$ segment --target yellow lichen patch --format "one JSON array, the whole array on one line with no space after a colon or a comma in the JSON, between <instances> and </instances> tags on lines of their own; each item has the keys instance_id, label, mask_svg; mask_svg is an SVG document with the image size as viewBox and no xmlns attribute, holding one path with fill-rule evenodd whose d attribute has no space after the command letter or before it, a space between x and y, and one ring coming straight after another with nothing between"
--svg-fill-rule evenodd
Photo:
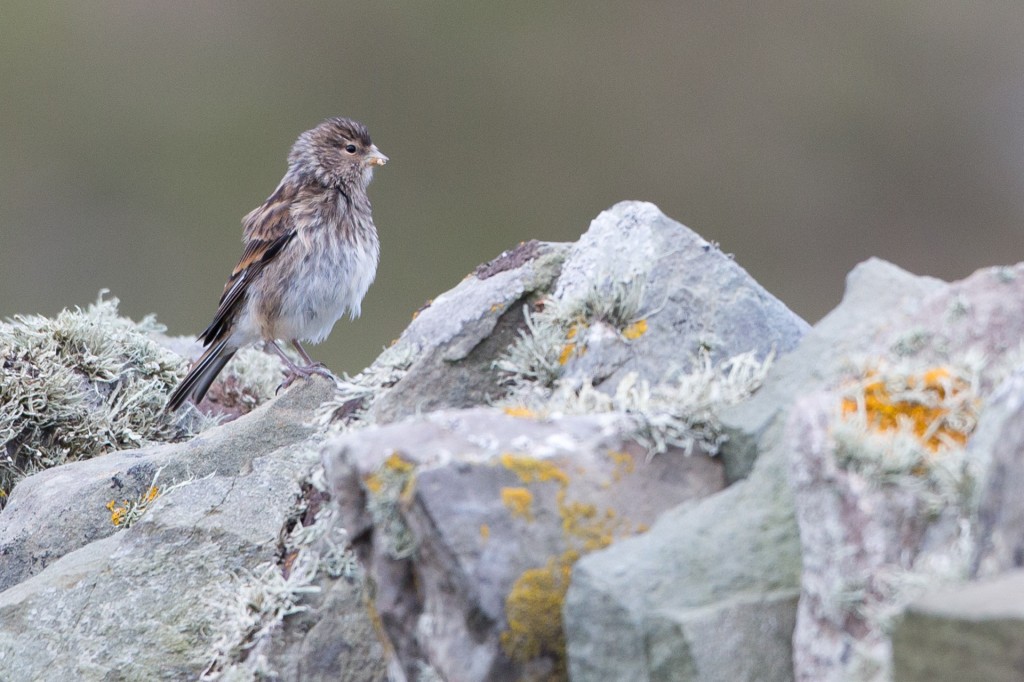
<instances>
[{"instance_id":1,"label":"yellow lichen patch","mask_svg":"<svg viewBox=\"0 0 1024 682\"><path fill-rule=\"evenodd\" d=\"M385 468L401 474L406 474L412 472L416 468L414 464L403 459L401 457L397 452L393 452L385 461L383 465Z\"/></svg>"},{"instance_id":2,"label":"yellow lichen patch","mask_svg":"<svg viewBox=\"0 0 1024 682\"><path fill-rule=\"evenodd\" d=\"M568 485L568 477L561 468L551 462L526 456L503 453L500 458L502 466L516 474L523 483L555 481L562 486Z\"/></svg>"},{"instance_id":3,"label":"yellow lichen patch","mask_svg":"<svg viewBox=\"0 0 1024 682\"><path fill-rule=\"evenodd\" d=\"M128 500L124 500L124 506L117 506L116 500L111 500L106 505L106 509L111 512L111 522L115 527L120 527L127 513L127 508Z\"/></svg>"},{"instance_id":4,"label":"yellow lichen patch","mask_svg":"<svg viewBox=\"0 0 1024 682\"><path fill-rule=\"evenodd\" d=\"M489 540L490 536L490 530L489 525L485 523L480 525L480 529L479 530L481 538L485 541Z\"/></svg>"},{"instance_id":5,"label":"yellow lichen patch","mask_svg":"<svg viewBox=\"0 0 1024 682\"><path fill-rule=\"evenodd\" d=\"M517 474L524 483L551 481L557 483L556 505L562 528L562 533L567 549L560 555L549 558L545 566L524 571L515 582L506 599L505 607L508 629L501 634L502 649L513 660L524 663L541 656L549 657L553 667L550 680L567 680L564 636L561 613L572 567L581 556L610 545L617 535L628 535L632 530L626 521L618 519L614 509L599 510L596 505L567 499L569 478L562 469L549 462L505 453L501 459L503 465ZM506 506L513 510L513 504L522 504L521 499L510 491L530 492L522 488L503 488L502 499ZM632 458L626 453L619 453L632 463ZM622 467L626 467L626 459L621 459Z\"/></svg>"},{"instance_id":6,"label":"yellow lichen patch","mask_svg":"<svg viewBox=\"0 0 1024 682\"><path fill-rule=\"evenodd\" d=\"M640 337L646 333L648 329L648 324L644 318L629 325L622 330L622 335L629 340L634 340Z\"/></svg>"},{"instance_id":7,"label":"yellow lichen patch","mask_svg":"<svg viewBox=\"0 0 1024 682\"><path fill-rule=\"evenodd\" d=\"M576 343L568 343L563 346L558 359L559 365L566 365L576 352L577 347Z\"/></svg>"},{"instance_id":8,"label":"yellow lichen patch","mask_svg":"<svg viewBox=\"0 0 1024 682\"><path fill-rule=\"evenodd\" d=\"M614 482L618 482L624 477L633 473L635 469L635 461L632 455L627 452L621 451L609 451L608 456L612 461L614 468L612 474L612 478Z\"/></svg>"},{"instance_id":9,"label":"yellow lichen patch","mask_svg":"<svg viewBox=\"0 0 1024 682\"><path fill-rule=\"evenodd\" d=\"M533 515L531 509L533 499L533 495L526 488L520 487L503 487L500 491L502 502L514 515L529 521L533 521Z\"/></svg>"},{"instance_id":10,"label":"yellow lichen patch","mask_svg":"<svg viewBox=\"0 0 1024 682\"><path fill-rule=\"evenodd\" d=\"M538 417L536 412L524 406L515 406L513 407L506 407L502 409L505 414L513 417L533 419Z\"/></svg>"},{"instance_id":11,"label":"yellow lichen patch","mask_svg":"<svg viewBox=\"0 0 1024 682\"><path fill-rule=\"evenodd\" d=\"M927 448L935 452L948 445L963 446L976 423L977 402L972 394L969 382L946 367L938 367L916 374L881 374L875 371L869 371L854 393L843 398L841 409L844 417L862 414L869 429L886 433L908 427Z\"/></svg>"},{"instance_id":12,"label":"yellow lichen patch","mask_svg":"<svg viewBox=\"0 0 1024 682\"><path fill-rule=\"evenodd\" d=\"M600 515L595 505L578 502L568 502L565 498L565 490L558 492L558 507L564 536L571 544L580 548L584 554L604 548L613 542L615 533L620 530L622 525L616 521L615 509L607 509Z\"/></svg>"},{"instance_id":13,"label":"yellow lichen patch","mask_svg":"<svg viewBox=\"0 0 1024 682\"><path fill-rule=\"evenodd\" d=\"M506 601L506 616L509 628L501 634L502 648L509 657L523 664L542 655L550 655L556 661L551 679L566 680L565 649L565 638L562 626L561 610L568 587L572 566L577 557L568 552L560 557L550 559L545 567L525 570L515 582Z\"/></svg>"},{"instance_id":14,"label":"yellow lichen patch","mask_svg":"<svg viewBox=\"0 0 1024 682\"><path fill-rule=\"evenodd\" d=\"M364 483L367 490L374 494L379 494L394 487L396 481L400 482L397 493L401 495L406 493L410 486L415 468L415 464L404 460L397 452L393 452L383 463L378 471L366 477Z\"/></svg>"},{"instance_id":15,"label":"yellow lichen patch","mask_svg":"<svg viewBox=\"0 0 1024 682\"><path fill-rule=\"evenodd\" d=\"M149 506L160 494L159 488L152 484L147 490L135 500L124 499L119 506L115 499L108 502L105 507L111 514L111 523L118 528L129 527L143 515Z\"/></svg>"}]
</instances>

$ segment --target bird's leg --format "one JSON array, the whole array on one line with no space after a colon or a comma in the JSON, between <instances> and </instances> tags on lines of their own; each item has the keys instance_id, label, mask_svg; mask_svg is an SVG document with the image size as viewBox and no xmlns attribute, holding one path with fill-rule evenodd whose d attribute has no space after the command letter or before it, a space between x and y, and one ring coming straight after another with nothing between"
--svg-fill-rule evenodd
<instances>
[{"instance_id":1,"label":"bird's leg","mask_svg":"<svg viewBox=\"0 0 1024 682\"><path fill-rule=\"evenodd\" d=\"M314 362L297 339L292 339L291 343L300 356L306 363L307 367L316 365L317 366L324 366L323 363Z\"/></svg>"},{"instance_id":2,"label":"bird's leg","mask_svg":"<svg viewBox=\"0 0 1024 682\"><path fill-rule=\"evenodd\" d=\"M277 353L284 363L287 369L287 375L283 383L278 387L278 391L288 388L298 377L307 378L314 374L318 374L334 381L336 377L321 363L314 363L296 339L291 341L293 345L307 363L307 366L300 366L294 363L274 340L270 340L269 343L272 349Z\"/></svg>"}]
</instances>

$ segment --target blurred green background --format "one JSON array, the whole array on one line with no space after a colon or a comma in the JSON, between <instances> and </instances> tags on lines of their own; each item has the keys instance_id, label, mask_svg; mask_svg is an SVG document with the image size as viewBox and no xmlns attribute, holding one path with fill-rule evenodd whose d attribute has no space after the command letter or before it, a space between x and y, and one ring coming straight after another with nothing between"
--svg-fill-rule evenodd
<instances>
[{"instance_id":1,"label":"blurred green background","mask_svg":"<svg viewBox=\"0 0 1024 682\"><path fill-rule=\"evenodd\" d=\"M370 191L383 246L382 265L357 322L343 322L313 354L337 371L356 372L397 336L423 301L455 285L471 268L524 239L575 240L597 213L622 199L647 199L721 246L789 307L813 322L839 302L847 270L870 255L880 256L918 273L956 279L983 265L1018 262L1024 252L1024 3L926 0L580 3L378 2L4 2L0 10L0 315L44 313L91 302L100 288L110 288L134 318L153 311L176 334L195 334L208 322L225 279L240 253L240 218L275 189L295 135L331 114L361 119L392 162L378 172Z\"/></svg>"}]
</instances>

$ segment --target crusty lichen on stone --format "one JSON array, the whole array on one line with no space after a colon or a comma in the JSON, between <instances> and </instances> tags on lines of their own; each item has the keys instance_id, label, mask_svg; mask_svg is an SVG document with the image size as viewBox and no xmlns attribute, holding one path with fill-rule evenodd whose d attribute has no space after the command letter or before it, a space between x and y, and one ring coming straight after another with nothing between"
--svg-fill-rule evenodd
<instances>
[{"instance_id":1,"label":"crusty lichen on stone","mask_svg":"<svg viewBox=\"0 0 1024 682\"><path fill-rule=\"evenodd\" d=\"M859 377L847 382L833 431L840 463L880 482L912 489L927 507L937 509L965 503L975 484L966 444L977 423L981 408L977 368L970 363L917 367L904 363L893 365L880 362L862 370Z\"/></svg>"},{"instance_id":2,"label":"crusty lichen on stone","mask_svg":"<svg viewBox=\"0 0 1024 682\"><path fill-rule=\"evenodd\" d=\"M416 544L415 538L405 521L402 512L402 506L410 504L415 490L416 465L402 458L397 452L393 452L385 461L377 471L365 478L364 484L367 494L367 509L374 521L375 526L381 533L386 550L393 559L407 558L415 552Z\"/></svg>"},{"instance_id":3,"label":"crusty lichen on stone","mask_svg":"<svg viewBox=\"0 0 1024 682\"><path fill-rule=\"evenodd\" d=\"M619 519L612 508L600 510L593 504L569 499L570 477L562 467L552 461L514 453L503 453L500 458L501 465L513 473L527 486L557 485L556 508L566 549L561 554L548 558L544 566L527 569L518 576L506 598L505 610L508 627L500 636L503 651L514 661L529 666L536 664L541 657L550 665L548 680L565 680L567 675L564 631L562 623L562 609L573 565L584 555L608 546L617 538L633 534L636 530L624 519ZM535 497L526 486L502 488L502 501L513 516L533 518L532 504Z\"/></svg>"},{"instance_id":4,"label":"crusty lichen on stone","mask_svg":"<svg viewBox=\"0 0 1024 682\"><path fill-rule=\"evenodd\" d=\"M101 293L96 302L85 309L67 309L52 318L26 314L0 324L0 444L0 498L9 493L16 482L26 475L70 461L88 458L114 450L179 439L203 427L207 421L195 415L174 421L162 411L166 395L187 371L187 362L152 339L151 334L164 331L151 314L137 323L118 314L118 300Z\"/></svg>"}]
</instances>

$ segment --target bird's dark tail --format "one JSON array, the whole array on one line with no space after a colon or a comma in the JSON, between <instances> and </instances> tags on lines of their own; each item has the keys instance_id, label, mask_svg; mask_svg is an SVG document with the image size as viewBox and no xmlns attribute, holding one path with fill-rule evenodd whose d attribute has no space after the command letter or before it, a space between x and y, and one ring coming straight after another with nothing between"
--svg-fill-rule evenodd
<instances>
[{"instance_id":1,"label":"bird's dark tail","mask_svg":"<svg viewBox=\"0 0 1024 682\"><path fill-rule=\"evenodd\" d=\"M238 349L227 345L227 338L207 349L186 376L171 394L164 409L168 412L176 411L190 397L196 405L202 400L212 383Z\"/></svg>"}]
</instances>

